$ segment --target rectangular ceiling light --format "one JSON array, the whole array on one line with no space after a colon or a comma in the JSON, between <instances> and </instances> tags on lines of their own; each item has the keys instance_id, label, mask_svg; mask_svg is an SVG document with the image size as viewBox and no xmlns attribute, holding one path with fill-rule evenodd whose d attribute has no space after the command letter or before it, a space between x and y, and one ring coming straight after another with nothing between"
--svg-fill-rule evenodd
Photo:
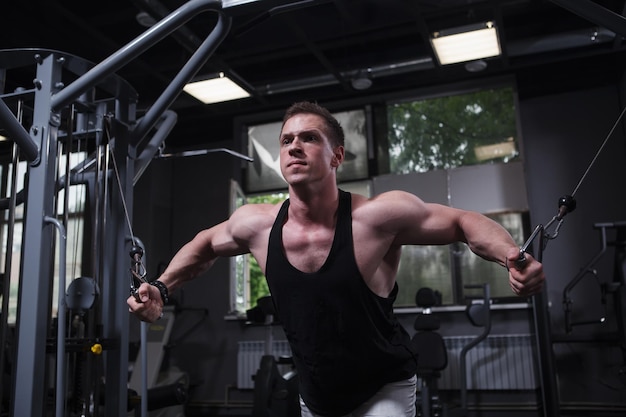
<instances>
[{"instance_id":1,"label":"rectangular ceiling light","mask_svg":"<svg viewBox=\"0 0 626 417\"><path fill-rule=\"evenodd\" d=\"M475 60L497 56L501 54L501 50L496 28L492 21L476 25L466 26L454 29L442 30L433 34L431 41L440 65L444 65Z\"/></svg>"},{"instance_id":2,"label":"rectangular ceiling light","mask_svg":"<svg viewBox=\"0 0 626 417\"><path fill-rule=\"evenodd\" d=\"M243 5L248 3L252 3L257 1L259 0L222 0L222 8L225 9L231 7L233 7Z\"/></svg>"},{"instance_id":3,"label":"rectangular ceiling light","mask_svg":"<svg viewBox=\"0 0 626 417\"><path fill-rule=\"evenodd\" d=\"M218 77L189 83L183 88L184 91L206 104L216 103L250 97L249 93L237 84L224 75L224 73L220 73Z\"/></svg>"}]
</instances>

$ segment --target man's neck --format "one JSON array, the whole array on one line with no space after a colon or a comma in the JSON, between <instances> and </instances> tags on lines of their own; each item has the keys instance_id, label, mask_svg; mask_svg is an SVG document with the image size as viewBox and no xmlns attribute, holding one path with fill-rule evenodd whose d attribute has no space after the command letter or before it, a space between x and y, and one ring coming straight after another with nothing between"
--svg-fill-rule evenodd
<instances>
[{"instance_id":1,"label":"man's neck","mask_svg":"<svg viewBox=\"0 0 626 417\"><path fill-rule=\"evenodd\" d=\"M330 222L334 223L336 212L338 207L339 189L335 186L314 191L309 189L304 190L297 187L291 187L289 195L290 201L290 215L299 221L303 222L324 223Z\"/></svg>"}]
</instances>

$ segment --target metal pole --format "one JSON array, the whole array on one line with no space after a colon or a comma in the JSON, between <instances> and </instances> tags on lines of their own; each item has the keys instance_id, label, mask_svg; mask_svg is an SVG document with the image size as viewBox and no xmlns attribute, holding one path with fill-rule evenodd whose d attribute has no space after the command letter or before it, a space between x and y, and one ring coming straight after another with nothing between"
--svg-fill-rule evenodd
<instances>
[{"instance_id":1,"label":"metal pole","mask_svg":"<svg viewBox=\"0 0 626 417\"><path fill-rule=\"evenodd\" d=\"M61 417L65 416L65 408L66 380L65 376L66 362L65 358L66 314L65 292L66 280L66 251L67 243L66 232L63 224L53 217L45 217L44 221L54 224L58 231L59 244L59 279L57 323L57 344L56 367L56 402L55 407L56 413L56 417Z\"/></svg>"},{"instance_id":2,"label":"metal pole","mask_svg":"<svg viewBox=\"0 0 626 417\"><path fill-rule=\"evenodd\" d=\"M547 289L545 286L542 292L532 297L533 313L533 319L536 335L536 345L539 362L538 369L540 377L542 408L544 417L556 417L560 416L559 392L558 392L552 342L547 294ZM539 249L535 258L542 263L542 256L544 249L544 230L542 227L539 239Z\"/></svg>"},{"instance_id":3,"label":"metal pole","mask_svg":"<svg viewBox=\"0 0 626 417\"><path fill-rule=\"evenodd\" d=\"M8 136L12 138L13 141L19 145L23 155L25 156L28 161L34 161L38 159L39 155L39 150L35 142L25 130L15 117L4 101L5 100L0 99L0 122L2 127L7 130Z\"/></svg>"},{"instance_id":4,"label":"metal pole","mask_svg":"<svg viewBox=\"0 0 626 417\"><path fill-rule=\"evenodd\" d=\"M4 375L5 354L7 345L7 337L9 309L10 287L13 265L12 265L15 219L17 192L17 177L19 170L19 149L17 143L14 143L12 149L11 182L9 200L5 260L5 265L2 294L2 319L0 335L0 375ZM18 121L21 122L22 114L22 102L18 102ZM2 394L3 390L0 390L0 412L2 409Z\"/></svg>"},{"instance_id":5,"label":"metal pole","mask_svg":"<svg viewBox=\"0 0 626 417\"><path fill-rule=\"evenodd\" d=\"M29 169L24 228L16 333L16 365L14 369L12 415L16 417L41 417L46 400L46 345L50 316L51 296L53 231L44 226L44 218L54 214L56 156L59 115L50 111L50 96L60 80L62 63L54 53L37 62L37 83L40 87L36 92L31 133L34 139L41 141L43 152L38 163L30 165Z\"/></svg>"}]
</instances>

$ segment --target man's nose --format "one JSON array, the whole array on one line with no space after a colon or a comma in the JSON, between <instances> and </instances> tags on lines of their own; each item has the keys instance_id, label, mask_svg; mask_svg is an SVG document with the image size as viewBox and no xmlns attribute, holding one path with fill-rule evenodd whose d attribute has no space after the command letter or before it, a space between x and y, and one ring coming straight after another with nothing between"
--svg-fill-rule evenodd
<instances>
[{"instance_id":1,"label":"man's nose","mask_svg":"<svg viewBox=\"0 0 626 417\"><path fill-rule=\"evenodd\" d=\"M294 138L289 145L289 152L290 154L301 153L302 151L302 146L301 148L302 143L298 138Z\"/></svg>"}]
</instances>

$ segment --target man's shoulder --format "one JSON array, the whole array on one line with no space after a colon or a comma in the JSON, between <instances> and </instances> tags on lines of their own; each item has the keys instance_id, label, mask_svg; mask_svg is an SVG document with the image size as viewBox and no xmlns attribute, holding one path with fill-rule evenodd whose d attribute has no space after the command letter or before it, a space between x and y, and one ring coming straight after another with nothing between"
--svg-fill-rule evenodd
<instances>
[{"instance_id":1,"label":"man's shoulder","mask_svg":"<svg viewBox=\"0 0 626 417\"><path fill-rule=\"evenodd\" d=\"M382 193L371 197L359 196L353 197L352 214L353 221L360 222L368 225L372 227L382 227L387 230L390 227L395 230L400 225L406 224L406 221L415 218L414 216L423 210L424 206L423 202L416 196L408 192L395 190Z\"/></svg>"},{"instance_id":2,"label":"man's shoulder","mask_svg":"<svg viewBox=\"0 0 626 417\"><path fill-rule=\"evenodd\" d=\"M227 223L231 234L235 239L247 242L251 245L259 239L265 241L265 236L270 230L275 221L279 205L271 204L250 203L240 207L232 214Z\"/></svg>"},{"instance_id":3,"label":"man's shoulder","mask_svg":"<svg viewBox=\"0 0 626 417\"><path fill-rule=\"evenodd\" d=\"M386 206L398 204L408 201L415 201L416 196L407 192L399 190L391 190L369 197L364 196L360 194L352 194L353 208L377 208L381 206Z\"/></svg>"},{"instance_id":4,"label":"man's shoulder","mask_svg":"<svg viewBox=\"0 0 626 417\"><path fill-rule=\"evenodd\" d=\"M239 218L254 217L263 217L267 217L271 219L275 218L279 210L282 203L270 204L272 203L249 203L251 204L246 204L238 208L236 212Z\"/></svg>"}]
</instances>

